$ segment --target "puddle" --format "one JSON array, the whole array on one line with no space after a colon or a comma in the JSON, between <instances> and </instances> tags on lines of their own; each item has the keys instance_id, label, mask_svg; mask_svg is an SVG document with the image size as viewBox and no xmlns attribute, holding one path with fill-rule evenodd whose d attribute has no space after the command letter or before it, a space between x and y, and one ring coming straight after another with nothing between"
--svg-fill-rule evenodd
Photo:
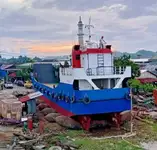
<instances>
[{"instance_id":1,"label":"puddle","mask_svg":"<svg viewBox=\"0 0 157 150\"><path fill-rule=\"evenodd\" d=\"M142 148L144 148L144 150L157 150L157 141L154 142L142 143L141 144Z\"/></svg>"}]
</instances>

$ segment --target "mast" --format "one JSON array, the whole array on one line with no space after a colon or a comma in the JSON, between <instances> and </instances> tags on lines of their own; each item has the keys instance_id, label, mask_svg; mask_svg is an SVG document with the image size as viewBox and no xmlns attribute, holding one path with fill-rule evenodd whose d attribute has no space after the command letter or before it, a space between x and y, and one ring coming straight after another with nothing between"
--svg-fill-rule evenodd
<instances>
[{"instance_id":1,"label":"mast","mask_svg":"<svg viewBox=\"0 0 157 150\"><path fill-rule=\"evenodd\" d=\"M88 25L84 25L86 26L84 27L88 29L88 33L89 41L87 42L91 42L91 35L92 37L91 32L91 28L95 28L93 27L95 26L91 25L91 16L89 19L89 24Z\"/></svg>"},{"instance_id":2,"label":"mast","mask_svg":"<svg viewBox=\"0 0 157 150\"><path fill-rule=\"evenodd\" d=\"M81 15L79 18L78 27L78 42L81 48L82 47L84 46L84 42L83 35L84 37L83 28L83 24L81 19Z\"/></svg>"}]
</instances>

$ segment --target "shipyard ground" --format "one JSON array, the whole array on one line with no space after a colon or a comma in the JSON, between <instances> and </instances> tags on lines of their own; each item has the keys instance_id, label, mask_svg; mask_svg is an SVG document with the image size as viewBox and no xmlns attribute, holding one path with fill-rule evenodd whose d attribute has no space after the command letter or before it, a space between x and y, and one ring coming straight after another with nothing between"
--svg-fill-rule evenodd
<instances>
[{"instance_id":1,"label":"shipyard ground","mask_svg":"<svg viewBox=\"0 0 157 150\"><path fill-rule=\"evenodd\" d=\"M143 149L152 150L156 150L157 144L157 142L153 142L156 141L157 141L157 124L155 123L154 123L151 125L137 120L133 122L135 123L134 131L136 131L136 136L130 137L132 138L123 138L125 139L119 138L114 138L101 140L99 139L93 139L96 137L100 137L111 136L124 133L123 131L114 131L110 130L106 131L105 130L97 131L93 132L95 133L89 133L82 131L77 131L69 130L65 133L67 134L62 134L57 138L59 138L64 141L65 139L66 141L67 137L73 141L74 141L75 144L81 145L80 150L145 150ZM51 139L50 140L49 138L48 143L51 144ZM151 141L151 146L149 146L149 144ZM142 147L143 144L145 148L143 148ZM145 147L150 147L148 148Z\"/></svg>"},{"instance_id":2,"label":"shipyard ground","mask_svg":"<svg viewBox=\"0 0 157 150\"><path fill-rule=\"evenodd\" d=\"M84 131L68 130L63 133L61 133L55 137L59 139L62 141L70 140L71 141L75 144L80 146L80 150L142 150L145 148L142 148L142 144L150 148L146 148L144 149L152 150L156 150L157 144L157 143L153 141L157 141L157 122L152 122L155 120L151 120L145 119L149 121L148 123L139 121L138 120L134 120L134 131L136 132L136 136L131 137L122 139L122 138L103 139L103 140L98 139L94 139L92 138L98 137L102 137L115 135L120 134L124 134L124 130L120 131L108 129L109 130L95 130L91 133ZM11 143L12 137L13 132L21 130L23 128L17 128L15 129L16 126L0 126L0 150L5 150L5 146ZM14 90L25 90L24 88L18 87L14 87L14 89L6 89L4 90L8 92L8 94L12 92ZM46 141L51 148L52 145L52 141L54 140L54 136L51 136L53 137L46 140L48 141ZM154 142L150 145L149 147L149 142Z\"/></svg>"}]
</instances>

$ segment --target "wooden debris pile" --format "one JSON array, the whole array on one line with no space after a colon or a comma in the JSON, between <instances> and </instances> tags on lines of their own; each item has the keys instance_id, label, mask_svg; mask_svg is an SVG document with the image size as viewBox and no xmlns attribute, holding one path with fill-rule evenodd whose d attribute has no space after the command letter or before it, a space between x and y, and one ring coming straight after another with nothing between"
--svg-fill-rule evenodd
<instances>
[{"instance_id":1,"label":"wooden debris pile","mask_svg":"<svg viewBox=\"0 0 157 150\"><path fill-rule=\"evenodd\" d=\"M148 109L155 108L154 100L153 93L152 92L148 93L139 92L138 94L134 95L133 96L133 103L136 105L144 107Z\"/></svg>"},{"instance_id":2,"label":"wooden debris pile","mask_svg":"<svg viewBox=\"0 0 157 150\"><path fill-rule=\"evenodd\" d=\"M63 141L60 139L56 137L60 135L60 133L54 132L50 132L52 133L44 134L41 135L37 133L25 134L21 133L14 133L14 136L12 144L9 148L11 150L18 148L22 148L26 150L34 150L38 149L42 150L50 148L50 145L57 146L62 149L67 150L75 150L80 148L80 146L73 144L68 138L67 141ZM51 139L51 142L49 143L48 144L47 139Z\"/></svg>"}]
</instances>

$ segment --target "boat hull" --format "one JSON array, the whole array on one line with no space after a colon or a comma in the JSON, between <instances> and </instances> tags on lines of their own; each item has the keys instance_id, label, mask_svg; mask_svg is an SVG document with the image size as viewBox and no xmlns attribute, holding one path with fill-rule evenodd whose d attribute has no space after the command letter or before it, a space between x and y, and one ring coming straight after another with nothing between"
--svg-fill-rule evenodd
<instances>
[{"instance_id":1,"label":"boat hull","mask_svg":"<svg viewBox=\"0 0 157 150\"><path fill-rule=\"evenodd\" d=\"M128 88L111 89L95 90L88 90L78 91L74 90L72 85L63 83L59 83L57 87L55 88L54 89L37 82L34 80L32 80L34 87L37 91L39 91L44 94L41 98L48 104L58 112L62 114L63 115L73 117L71 116L91 115L100 114L113 113L117 113L131 109L131 101L129 95L130 89Z\"/></svg>"}]
</instances>

